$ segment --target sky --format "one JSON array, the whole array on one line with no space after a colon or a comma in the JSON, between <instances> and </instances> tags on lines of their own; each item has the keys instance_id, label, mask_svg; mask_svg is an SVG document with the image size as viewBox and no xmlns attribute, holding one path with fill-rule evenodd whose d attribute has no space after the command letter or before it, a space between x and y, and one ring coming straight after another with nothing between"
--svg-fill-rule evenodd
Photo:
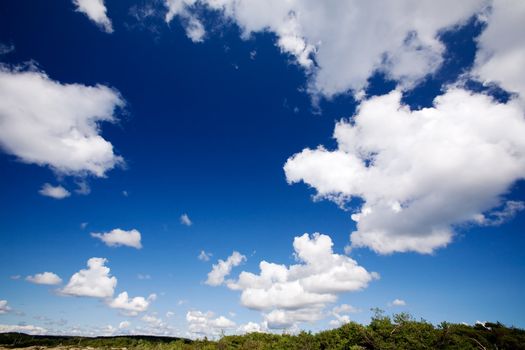
<instances>
[{"instance_id":1,"label":"sky","mask_svg":"<svg viewBox=\"0 0 525 350\"><path fill-rule=\"evenodd\" d=\"M377 307L389 314L405 312L433 323L499 321L509 326L525 327L525 252L525 96L525 3L518 0L415 1L411 0L360 2L293 0L60 0L49 2L9 0L0 4L0 330L37 334L101 335L152 334L200 338L257 331L278 333L330 329L351 321L367 324Z\"/></svg>"}]
</instances>

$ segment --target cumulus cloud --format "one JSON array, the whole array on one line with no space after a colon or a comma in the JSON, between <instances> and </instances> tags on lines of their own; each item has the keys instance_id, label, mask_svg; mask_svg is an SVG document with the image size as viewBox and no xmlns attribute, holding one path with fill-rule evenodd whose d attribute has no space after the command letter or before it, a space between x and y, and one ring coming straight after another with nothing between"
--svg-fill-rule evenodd
<instances>
[{"instance_id":1,"label":"cumulus cloud","mask_svg":"<svg viewBox=\"0 0 525 350\"><path fill-rule=\"evenodd\" d=\"M150 304L150 303L156 299L156 294L151 294L147 299L141 296L130 298L129 297L127 292L122 292L115 298L108 302L108 304L111 308L115 308L121 310L123 314L130 316L135 316L142 312L146 312Z\"/></svg>"},{"instance_id":2,"label":"cumulus cloud","mask_svg":"<svg viewBox=\"0 0 525 350\"><path fill-rule=\"evenodd\" d=\"M202 249L198 256L198 259L202 261L209 261L212 255L211 253L208 253L203 250Z\"/></svg>"},{"instance_id":3,"label":"cumulus cloud","mask_svg":"<svg viewBox=\"0 0 525 350\"><path fill-rule=\"evenodd\" d=\"M212 286L216 286L221 285L224 281L225 277L231 273L232 268L239 265L243 262L246 261L246 257L238 252L234 251L231 256L228 257L226 261L219 259L218 263L213 265L212 270L208 273L208 277L205 283Z\"/></svg>"},{"instance_id":4,"label":"cumulus cloud","mask_svg":"<svg viewBox=\"0 0 525 350\"><path fill-rule=\"evenodd\" d=\"M113 296L117 281L116 277L110 275L110 269L105 266L107 259L94 257L89 259L87 263L88 269L82 269L73 275L66 286L60 290L61 294L72 296L80 296L100 298L110 298Z\"/></svg>"},{"instance_id":5,"label":"cumulus cloud","mask_svg":"<svg viewBox=\"0 0 525 350\"><path fill-rule=\"evenodd\" d=\"M311 90L329 97L351 89L357 92L366 86L368 78L376 71L382 71L390 78L400 81L402 85L410 86L435 70L441 65L444 48L438 37L439 31L462 23L482 9L486 2L482 0L453 1L449 0L439 2L406 0L393 2L386 0L370 2L354 1L341 1L337 2L293 0L289 1L273 0L238 1L234 0L165 0L169 10L166 16L168 22L175 16L180 16L184 19L195 14L196 4L220 12L227 19L240 27L245 38L256 32L273 32L277 38L277 44L282 51L295 57L298 64L305 68L311 78Z\"/></svg>"},{"instance_id":6,"label":"cumulus cloud","mask_svg":"<svg viewBox=\"0 0 525 350\"><path fill-rule=\"evenodd\" d=\"M335 126L334 137L338 145L336 150L328 150L321 146L316 149L306 149L288 159L284 167L288 183L304 182L317 190L317 198L326 198L343 205L355 197L363 199L362 207L351 217L357 224L357 230L350 235L352 247L368 247L381 254L410 251L429 253L451 242L455 225L479 222L483 216L504 203L503 196L514 182L523 178L525 172L525 119L518 103L514 100L506 104L496 102L486 95L468 92L459 88L451 88L435 99L433 107L412 111L400 102L401 93L396 91L363 102L351 121L342 120Z\"/></svg>"},{"instance_id":7,"label":"cumulus cloud","mask_svg":"<svg viewBox=\"0 0 525 350\"><path fill-rule=\"evenodd\" d=\"M262 324L255 323L250 321L249 323L243 324L238 327L237 331L242 334L258 332L264 332L265 330L264 326L260 325Z\"/></svg>"},{"instance_id":8,"label":"cumulus cloud","mask_svg":"<svg viewBox=\"0 0 525 350\"><path fill-rule=\"evenodd\" d=\"M27 275L26 280L32 283L38 284L49 285L55 285L59 284L63 281L62 280L59 276L54 273L50 272L45 272L41 273L38 273L32 276L28 276Z\"/></svg>"},{"instance_id":9,"label":"cumulus cloud","mask_svg":"<svg viewBox=\"0 0 525 350\"><path fill-rule=\"evenodd\" d=\"M128 321L124 321L120 322L118 327L120 330L127 329L130 327L131 323Z\"/></svg>"},{"instance_id":10,"label":"cumulus cloud","mask_svg":"<svg viewBox=\"0 0 525 350\"><path fill-rule=\"evenodd\" d=\"M14 325L0 324L0 333L16 332L20 333L24 333L34 335L40 335L47 334L48 331L44 328L38 326L30 325Z\"/></svg>"},{"instance_id":11,"label":"cumulus cloud","mask_svg":"<svg viewBox=\"0 0 525 350\"><path fill-rule=\"evenodd\" d=\"M39 191L39 194L56 199L63 199L69 197L71 194L68 190L63 187L59 185L57 186L53 186L49 183L45 183Z\"/></svg>"},{"instance_id":12,"label":"cumulus cloud","mask_svg":"<svg viewBox=\"0 0 525 350\"><path fill-rule=\"evenodd\" d=\"M215 317L215 314L209 311L205 313L203 312L194 310L187 312L186 316L186 320L188 324L188 332L198 335L219 335L222 331L236 327L236 323L223 316Z\"/></svg>"},{"instance_id":13,"label":"cumulus cloud","mask_svg":"<svg viewBox=\"0 0 525 350\"><path fill-rule=\"evenodd\" d=\"M241 304L247 308L263 311L265 315L265 321L269 328L290 328L298 322L313 322L326 316L324 310L327 304L335 302L339 293L357 291L366 288L371 281L379 277L377 273L370 273L351 258L343 255L335 254L332 249L333 244L331 239L328 235L317 234L311 235L306 234L295 238L293 244L298 264L288 266L262 261L259 266L260 273L241 272L237 280L228 282L227 286L231 289L241 291Z\"/></svg>"},{"instance_id":14,"label":"cumulus cloud","mask_svg":"<svg viewBox=\"0 0 525 350\"><path fill-rule=\"evenodd\" d=\"M92 21L96 24L104 31L108 33L112 33L113 31L112 23L107 14L107 9L104 3L104 0L73 0L73 4L77 7L76 11L83 13Z\"/></svg>"},{"instance_id":15,"label":"cumulus cloud","mask_svg":"<svg viewBox=\"0 0 525 350\"><path fill-rule=\"evenodd\" d=\"M107 245L111 247L126 246L138 249L142 249L141 239L141 235L138 230L134 229L128 231L117 228L109 232L101 233L91 233L91 237L97 238L104 242Z\"/></svg>"},{"instance_id":16,"label":"cumulus cloud","mask_svg":"<svg viewBox=\"0 0 525 350\"><path fill-rule=\"evenodd\" d=\"M7 300L0 300L0 314L4 314L10 312L11 310L11 309L8 305L8 304Z\"/></svg>"},{"instance_id":17,"label":"cumulus cloud","mask_svg":"<svg viewBox=\"0 0 525 350\"><path fill-rule=\"evenodd\" d=\"M390 305L388 306L406 306L406 302L404 300L400 299L396 299L394 300L388 304Z\"/></svg>"},{"instance_id":18,"label":"cumulus cloud","mask_svg":"<svg viewBox=\"0 0 525 350\"><path fill-rule=\"evenodd\" d=\"M100 135L100 122L115 122L114 112L116 108L124 106L124 102L118 92L104 85L88 86L77 84L63 84L49 78L45 73L33 70L12 69L0 64L0 146L6 153L16 156L21 162L48 166L61 175L91 175L103 177L107 171L122 163L124 159L114 153L113 145Z\"/></svg>"},{"instance_id":19,"label":"cumulus cloud","mask_svg":"<svg viewBox=\"0 0 525 350\"><path fill-rule=\"evenodd\" d=\"M180 216L180 223L186 226L191 226L193 224L191 220L187 214L185 213Z\"/></svg>"},{"instance_id":20,"label":"cumulus cloud","mask_svg":"<svg viewBox=\"0 0 525 350\"><path fill-rule=\"evenodd\" d=\"M525 78L522 72L522 67L525 66L525 38L522 34L525 30L525 3L521 1L509 0L493 0L484 18L486 24L486 28L482 33L478 39L478 49L472 74L485 83L495 83L500 85L504 89L510 92L518 93L525 102Z\"/></svg>"}]
</instances>

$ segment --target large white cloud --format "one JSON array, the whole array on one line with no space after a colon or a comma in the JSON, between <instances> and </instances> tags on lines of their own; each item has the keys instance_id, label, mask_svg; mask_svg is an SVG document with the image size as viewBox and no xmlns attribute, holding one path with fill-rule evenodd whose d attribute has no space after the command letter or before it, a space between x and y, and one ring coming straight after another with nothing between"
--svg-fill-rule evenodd
<instances>
[{"instance_id":1,"label":"large white cloud","mask_svg":"<svg viewBox=\"0 0 525 350\"><path fill-rule=\"evenodd\" d=\"M227 259L226 261L219 259L218 263L213 265L212 270L208 274L207 281L206 279L205 283L212 286L217 286L222 284L226 276L229 275L233 267L240 265L242 262L246 261L246 257L235 250Z\"/></svg>"},{"instance_id":2,"label":"large white cloud","mask_svg":"<svg viewBox=\"0 0 525 350\"><path fill-rule=\"evenodd\" d=\"M6 152L15 156L22 162L48 166L60 174L71 175L91 175L103 177L108 170L123 162L123 158L115 154L112 144L100 135L99 122L115 122L114 112L117 107L123 107L125 103L118 92L104 85L88 86L77 84L64 84L53 80L41 71L12 69L0 64L0 147Z\"/></svg>"},{"instance_id":3,"label":"large white cloud","mask_svg":"<svg viewBox=\"0 0 525 350\"><path fill-rule=\"evenodd\" d=\"M478 44L479 48L477 54L473 74L486 83L494 82L498 84L504 89L510 92L520 93L523 102L525 100L525 76L522 69L525 65L525 36L521 33L525 33L525 2L518 0L494 0L485 18L487 26L478 39Z\"/></svg>"},{"instance_id":4,"label":"large white cloud","mask_svg":"<svg viewBox=\"0 0 525 350\"><path fill-rule=\"evenodd\" d=\"M317 190L318 197L331 199L342 204L354 197L360 197L364 202L359 211L351 217L357 224L357 230L350 235L353 247L367 246L382 254L409 251L428 253L449 243L454 235L453 226L464 223L484 223L491 217L490 210L503 204L502 197L514 182L525 177L525 119L518 102L512 101L506 104L497 103L488 96L468 92L459 88L452 88L434 100L434 107L413 111L400 103L401 93L397 91L363 102L352 120L338 122L333 133L339 147L333 151L324 148L306 149L287 160L284 169L289 183L303 181Z\"/></svg>"},{"instance_id":5,"label":"large white cloud","mask_svg":"<svg viewBox=\"0 0 525 350\"><path fill-rule=\"evenodd\" d=\"M132 247L138 249L142 249L141 239L141 235L138 230L134 229L128 231L117 228L109 232L101 233L91 233L91 237L97 238L104 242L107 245L112 247L125 246Z\"/></svg>"},{"instance_id":6,"label":"large white cloud","mask_svg":"<svg viewBox=\"0 0 525 350\"><path fill-rule=\"evenodd\" d=\"M218 335L225 330L234 328L236 326L235 322L234 322L223 316L215 317L215 314L209 311L205 313L200 311L195 310L187 312L186 316L186 320L188 325L188 331L196 335Z\"/></svg>"},{"instance_id":7,"label":"large white cloud","mask_svg":"<svg viewBox=\"0 0 525 350\"><path fill-rule=\"evenodd\" d=\"M100 298L109 298L113 296L117 281L116 277L110 275L110 269L104 265L108 259L94 257L89 259L87 263L88 269L82 269L73 275L66 286L60 290L61 294L73 296L80 296Z\"/></svg>"},{"instance_id":8,"label":"large white cloud","mask_svg":"<svg viewBox=\"0 0 525 350\"><path fill-rule=\"evenodd\" d=\"M78 8L76 10L83 13L103 30L108 33L112 33L113 31L112 23L107 14L107 9L104 3L104 0L73 0L74 5Z\"/></svg>"},{"instance_id":9,"label":"large white cloud","mask_svg":"<svg viewBox=\"0 0 525 350\"><path fill-rule=\"evenodd\" d=\"M293 244L298 264L288 266L262 261L260 265L260 273L241 272L236 281L229 281L227 285L231 289L241 291L241 304L246 307L263 311L265 315L265 320L269 328L288 328L299 322L314 321L324 317L324 309L327 304L335 302L339 293L362 290L374 279L379 277L376 273L370 273L347 256L335 254L332 249L333 242L328 235L315 234L311 236L305 234L295 238Z\"/></svg>"},{"instance_id":10,"label":"large white cloud","mask_svg":"<svg viewBox=\"0 0 525 350\"><path fill-rule=\"evenodd\" d=\"M26 280L32 283L38 284L49 285L54 285L59 284L63 281L62 280L59 276L52 272L45 272L41 273L38 273L34 275L26 277Z\"/></svg>"},{"instance_id":11,"label":"large white cloud","mask_svg":"<svg viewBox=\"0 0 525 350\"><path fill-rule=\"evenodd\" d=\"M432 72L441 64L444 47L437 38L440 31L451 26L463 23L487 4L486 0L444 1L429 1L405 0L392 2L388 0L369 1L265 0L165 0L169 10L165 20L170 21L176 14L186 19L196 4L220 11L228 19L239 25L245 37L256 32L273 32L277 37L277 44L281 50L294 56L299 64L312 74L312 91L329 96L351 89L355 91L362 89L373 72L379 70L405 85L410 85Z\"/></svg>"},{"instance_id":12,"label":"large white cloud","mask_svg":"<svg viewBox=\"0 0 525 350\"><path fill-rule=\"evenodd\" d=\"M147 299L141 296L130 298L129 297L127 292L122 292L115 298L108 302L108 305L112 308L120 309L125 315L131 316L135 316L142 312L148 311L147 310L152 301L156 300L156 294L151 294Z\"/></svg>"}]
</instances>

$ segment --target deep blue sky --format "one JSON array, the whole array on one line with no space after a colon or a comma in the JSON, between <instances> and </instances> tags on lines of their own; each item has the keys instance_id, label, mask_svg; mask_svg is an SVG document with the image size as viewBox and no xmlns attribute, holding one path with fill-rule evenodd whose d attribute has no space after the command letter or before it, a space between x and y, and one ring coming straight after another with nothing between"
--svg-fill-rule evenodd
<instances>
[{"instance_id":1,"label":"deep blue sky","mask_svg":"<svg viewBox=\"0 0 525 350\"><path fill-rule=\"evenodd\" d=\"M56 296L54 286L40 286L23 281L25 276L50 270L66 281L92 257L105 257L118 282L116 292L127 291L131 296L159 294L147 313L174 311L173 325L184 329L187 310L209 310L232 319L238 324L260 320L259 312L247 310L239 304L239 294L222 287L213 288L203 283L212 264L238 250L249 259L234 271L258 271L259 260L288 264L294 263L292 239L304 233L320 232L332 236L335 252L342 254L350 233L356 228L348 213L330 201L312 201L313 191L303 184L288 185L282 168L288 157L307 147L336 146L331 137L335 121L353 115L357 104L349 93L322 101L318 110L304 89L308 81L304 71L276 47L273 33L258 34L247 40L241 40L236 25L224 25L210 34L204 43L191 43L179 22L152 21L156 31L147 29L129 15L129 10L137 1L107 2L115 32L110 35L99 30L67 0L38 2L17 0L0 3L0 43L15 45L14 51L1 57L2 63L15 64L33 62L52 79L64 83L105 84L118 90L127 103L116 124L101 123L102 136L113 144L117 153L125 158L127 166L109 171L106 178L88 178L92 193L56 200L37 193L43 183L61 184L72 192L76 178L56 175L49 168L20 162L12 155L0 153L0 299L7 299L13 311L0 316L0 324L19 324L45 325L38 317L67 320L66 328L115 325L129 318L93 299ZM382 277L360 292L340 294L339 303L348 303L364 311L350 316L358 322L368 322L372 306L386 309L388 313L406 311L435 323L446 320L452 322L498 321L525 328L524 214L520 214L511 221L496 227L462 226L452 244L429 255L409 253L381 256L365 248L352 251L352 257L369 271L377 271ZM449 49L440 72L406 94L405 101L415 108L429 106L443 84L453 81L473 63L476 46L473 40L483 27L473 20L465 27L440 36ZM112 248L91 237L89 232L104 232L117 227L141 231L144 249ZM378 73L371 80L368 94L383 94L396 86ZM520 182L513 187L508 198L524 200L525 186ZM214 255L207 263L196 259L201 249ZM328 327L326 320L302 326L313 330ZM397 298L407 301L406 307L388 307L388 303ZM194 225L182 226L178 218L187 212ZM136 274L149 274L151 279L139 280ZM18 280L9 279L14 274L23 276ZM141 324L137 317L130 322Z\"/></svg>"}]
</instances>

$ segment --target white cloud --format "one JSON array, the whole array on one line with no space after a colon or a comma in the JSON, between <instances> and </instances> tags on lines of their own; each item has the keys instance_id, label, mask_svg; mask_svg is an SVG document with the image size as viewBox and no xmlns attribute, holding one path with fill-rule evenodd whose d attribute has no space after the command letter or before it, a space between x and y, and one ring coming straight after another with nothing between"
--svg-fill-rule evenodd
<instances>
[{"instance_id":1,"label":"white cloud","mask_svg":"<svg viewBox=\"0 0 525 350\"><path fill-rule=\"evenodd\" d=\"M331 314L331 315L335 318L329 321L329 325L333 327L339 327L345 324L350 322L351 320L349 315L343 313L357 313L362 311L348 304L342 304L333 308Z\"/></svg>"},{"instance_id":2,"label":"white cloud","mask_svg":"<svg viewBox=\"0 0 525 350\"><path fill-rule=\"evenodd\" d=\"M519 93L522 99L522 103L525 103L525 78L522 72L522 67L525 66L525 38L522 34L525 30L525 2L517 0L493 0L489 11L484 18L487 26L478 39L478 49L472 74L487 84L491 82L499 84L504 89L511 92Z\"/></svg>"},{"instance_id":3,"label":"white cloud","mask_svg":"<svg viewBox=\"0 0 525 350\"><path fill-rule=\"evenodd\" d=\"M39 194L56 199L63 199L68 197L71 195L70 192L63 187L59 185L57 186L53 186L49 183L45 183L39 191Z\"/></svg>"},{"instance_id":4,"label":"white cloud","mask_svg":"<svg viewBox=\"0 0 525 350\"><path fill-rule=\"evenodd\" d=\"M18 280L23 276L19 275L11 275L10 278L12 280Z\"/></svg>"},{"instance_id":5,"label":"white cloud","mask_svg":"<svg viewBox=\"0 0 525 350\"><path fill-rule=\"evenodd\" d=\"M167 317L165 318L170 318L174 316L175 314L175 313L171 311L167 311L165 315Z\"/></svg>"},{"instance_id":6,"label":"white cloud","mask_svg":"<svg viewBox=\"0 0 525 350\"><path fill-rule=\"evenodd\" d=\"M32 70L11 69L0 64L0 147L7 153L14 155L22 162L51 167L55 172L65 175L91 175L103 177L107 171L124 162L122 157L115 155L112 144L101 137L99 123L104 121L115 122L114 112L115 108L124 106L124 102L118 92L104 85L88 86L77 84L62 84L49 78L45 73Z\"/></svg>"},{"instance_id":7,"label":"white cloud","mask_svg":"<svg viewBox=\"0 0 525 350\"><path fill-rule=\"evenodd\" d=\"M225 277L229 275L233 267L240 265L242 262L246 261L246 257L238 252L234 251L231 256L228 257L226 261L219 259L218 263L213 265L212 270L208 273L208 277L205 283L212 286L216 286L221 285L224 281Z\"/></svg>"},{"instance_id":8,"label":"white cloud","mask_svg":"<svg viewBox=\"0 0 525 350\"><path fill-rule=\"evenodd\" d=\"M41 273L38 273L32 276L28 276L27 275L26 280L32 283L38 284L49 285L54 285L59 284L63 281L62 280L59 276L54 273L50 272L45 272Z\"/></svg>"},{"instance_id":9,"label":"white cloud","mask_svg":"<svg viewBox=\"0 0 525 350\"><path fill-rule=\"evenodd\" d=\"M79 181L76 183L78 187L79 188L75 189L75 193L82 195L87 195L91 193L91 189L88 183L84 180L80 181Z\"/></svg>"},{"instance_id":10,"label":"white cloud","mask_svg":"<svg viewBox=\"0 0 525 350\"><path fill-rule=\"evenodd\" d=\"M514 201L510 200L506 202L501 210L496 210L491 212L486 215L481 214L475 217L476 223L487 226L497 226L502 224L514 218L517 213L525 209L525 203L521 201Z\"/></svg>"},{"instance_id":11,"label":"white cloud","mask_svg":"<svg viewBox=\"0 0 525 350\"><path fill-rule=\"evenodd\" d=\"M264 326L260 326L262 325L257 323L252 322L248 322L248 323L240 325L237 330L239 333L243 334L257 332L263 332L265 331Z\"/></svg>"},{"instance_id":12,"label":"white cloud","mask_svg":"<svg viewBox=\"0 0 525 350\"><path fill-rule=\"evenodd\" d=\"M73 296L82 296L100 298L109 298L113 296L117 281L116 277L110 275L110 269L104 265L108 259L94 257L89 259L87 263L88 269L82 269L73 275L66 286L60 290L61 294Z\"/></svg>"},{"instance_id":13,"label":"white cloud","mask_svg":"<svg viewBox=\"0 0 525 350\"><path fill-rule=\"evenodd\" d=\"M241 272L237 280L226 283L230 289L241 291L241 304L246 307L263 311L265 315L265 320L269 328L291 328L298 322L312 322L325 317L324 309L327 304L335 302L339 293L357 291L366 288L369 282L379 277L376 273L370 273L360 266L352 259L343 255L335 254L332 249L333 242L328 235L315 234L311 236L306 234L295 238L293 244L298 264L288 266L262 261L259 266L261 271L259 275L248 272Z\"/></svg>"},{"instance_id":14,"label":"white cloud","mask_svg":"<svg viewBox=\"0 0 525 350\"><path fill-rule=\"evenodd\" d=\"M356 313L361 312L361 310L351 305L347 304L342 304L338 306L337 306L332 309L332 313L336 314L349 313Z\"/></svg>"},{"instance_id":15,"label":"white cloud","mask_svg":"<svg viewBox=\"0 0 525 350\"><path fill-rule=\"evenodd\" d=\"M16 332L29 334L34 335L40 335L47 334L48 331L44 328L38 326L30 325L12 325L0 324L0 333Z\"/></svg>"},{"instance_id":16,"label":"white cloud","mask_svg":"<svg viewBox=\"0 0 525 350\"><path fill-rule=\"evenodd\" d=\"M209 261L212 255L211 253L208 253L203 250L202 249L198 256L198 259L202 261Z\"/></svg>"},{"instance_id":17,"label":"white cloud","mask_svg":"<svg viewBox=\"0 0 525 350\"><path fill-rule=\"evenodd\" d=\"M231 329L236 326L235 322L234 322L223 316L215 317L214 313L210 312L204 313L200 311L189 311L186 315L186 320L188 324L188 328L189 332L199 335L219 335L223 331L227 329Z\"/></svg>"},{"instance_id":18,"label":"white cloud","mask_svg":"<svg viewBox=\"0 0 525 350\"><path fill-rule=\"evenodd\" d=\"M192 7L196 2L196 0L165 0L165 4L169 11L166 13L165 20L168 24L176 15L180 18L185 29L187 37L191 40L196 43L203 41L206 33L204 26L201 21L196 14L192 13Z\"/></svg>"},{"instance_id":19,"label":"white cloud","mask_svg":"<svg viewBox=\"0 0 525 350\"><path fill-rule=\"evenodd\" d=\"M202 23L200 20L194 17L189 18L186 28L186 36L196 43L204 41L204 37L206 33L206 32Z\"/></svg>"},{"instance_id":20,"label":"white cloud","mask_svg":"<svg viewBox=\"0 0 525 350\"><path fill-rule=\"evenodd\" d=\"M121 322L120 322L118 327L120 330L124 329L128 329L130 327L131 323L128 321L123 321Z\"/></svg>"},{"instance_id":21,"label":"white cloud","mask_svg":"<svg viewBox=\"0 0 525 350\"><path fill-rule=\"evenodd\" d=\"M151 276L148 274L140 274L140 272L137 276L138 279L143 280L147 280L151 279Z\"/></svg>"},{"instance_id":22,"label":"white cloud","mask_svg":"<svg viewBox=\"0 0 525 350\"><path fill-rule=\"evenodd\" d=\"M73 2L77 7L76 11L83 13L103 30L108 33L112 33L113 29L111 20L107 17L107 10L103 0L73 0Z\"/></svg>"},{"instance_id":23,"label":"white cloud","mask_svg":"<svg viewBox=\"0 0 525 350\"><path fill-rule=\"evenodd\" d=\"M180 223L186 226L191 226L193 224L191 220L187 214L185 213L180 216Z\"/></svg>"},{"instance_id":24,"label":"white cloud","mask_svg":"<svg viewBox=\"0 0 525 350\"><path fill-rule=\"evenodd\" d=\"M270 0L239 1L235 0L165 0L169 10L166 16L168 23L176 14L184 20L195 13L196 4L220 11L224 17L240 26L244 38L258 32L273 32L277 37L277 44L282 51L292 55L301 66L305 68L311 78L311 91L329 96L349 90L360 91L374 71L384 71L387 75L408 87L436 69L442 62L443 45L437 38L439 32L445 28L466 22L468 18L481 10L487 1L479 0L454 1L448 0L438 2L406 0L393 2L388 0L365 2L356 0L333 2L292 0L288 1Z\"/></svg>"},{"instance_id":25,"label":"white cloud","mask_svg":"<svg viewBox=\"0 0 525 350\"><path fill-rule=\"evenodd\" d=\"M404 300L400 299L396 299L394 300L388 304L390 305L388 306L406 306L406 302Z\"/></svg>"},{"instance_id":26,"label":"white cloud","mask_svg":"<svg viewBox=\"0 0 525 350\"><path fill-rule=\"evenodd\" d=\"M164 327L165 325L165 323L159 318L153 315L144 315L141 319L142 321L147 323L151 326L158 327Z\"/></svg>"},{"instance_id":27,"label":"white cloud","mask_svg":"<svg viewBox=\"0 0 525 350\"><path fill-rule=\"evenodd\" d=\"M353 247L368 247L381 254L410 251L430 253L435 249L447 245L453 239L453 225L479 222L481 215L503 204L502 197L514 182L525 176L525 119L518 103L514 101L504 104L497 103L486 95L471 93L458 88L449 88L444 94L435 98L434 107L413 111L400 103L401 93L397 91L363 102L351 122L343 120L335 126L334 137L339 145L333 152L324 148L306 149L290 158L283 167L289 184L302 181L316 189L318 198L328 198L344 206L353 197L360 197L365 203L351 218L357 222L357 229L350 236Z\"/></svg>"},{"instance_id":28,"label":"white cloud","mask_svg":"<svg viewBox=\"0 0 525 350\"><path fill-rule=\"evenodd\" d=\"M10 312L11 310L11 309L8 305L8 304L7 300L0 300L0 314L4 314Z\"/></svg>"},{"instance_id":29,"label":"white cloud","mask_svg":"<svg viewBox=\"0 0 525 350\"><path fill-rule=\"evenodd\" d=\"M312 307L307 307L293 310L285 309L274 309L264 315L264 324L266 324L269 329L292 329L297 328L297 323L307 322L311 323L320 320L326 316L323 310L323 305L320 305Z\"/></svg>"},{"instance_id":30,"label":"white cloud","mask_svg":"<svg viewBox=\"0 0 525 350\"><path fill-rule=\"evenodd\" d=\"M125 246L132 247L138 249L142 249L141 240L141 235L138 230L134 229L128 231L117 228L109 232L101 233L91 233L91 237L97 238L104 242L107 245L111 247Z\"/></svg>"},{"instance_id":31,"label":"white cloud","mask_svg":"<svg viewBox=\"0 0 525 350\"><path fill-rule=\"evenodd\" d=\"M147 311L150 303L156 299L156 294L152 294L147 298L145 298L140 296L132 298L129 298L127 292L122 292L115 298L108 302L108 305L112 308L120 309L125 315L131 316L135 316L139 313Z\"/></svg>"}]
</instances>

